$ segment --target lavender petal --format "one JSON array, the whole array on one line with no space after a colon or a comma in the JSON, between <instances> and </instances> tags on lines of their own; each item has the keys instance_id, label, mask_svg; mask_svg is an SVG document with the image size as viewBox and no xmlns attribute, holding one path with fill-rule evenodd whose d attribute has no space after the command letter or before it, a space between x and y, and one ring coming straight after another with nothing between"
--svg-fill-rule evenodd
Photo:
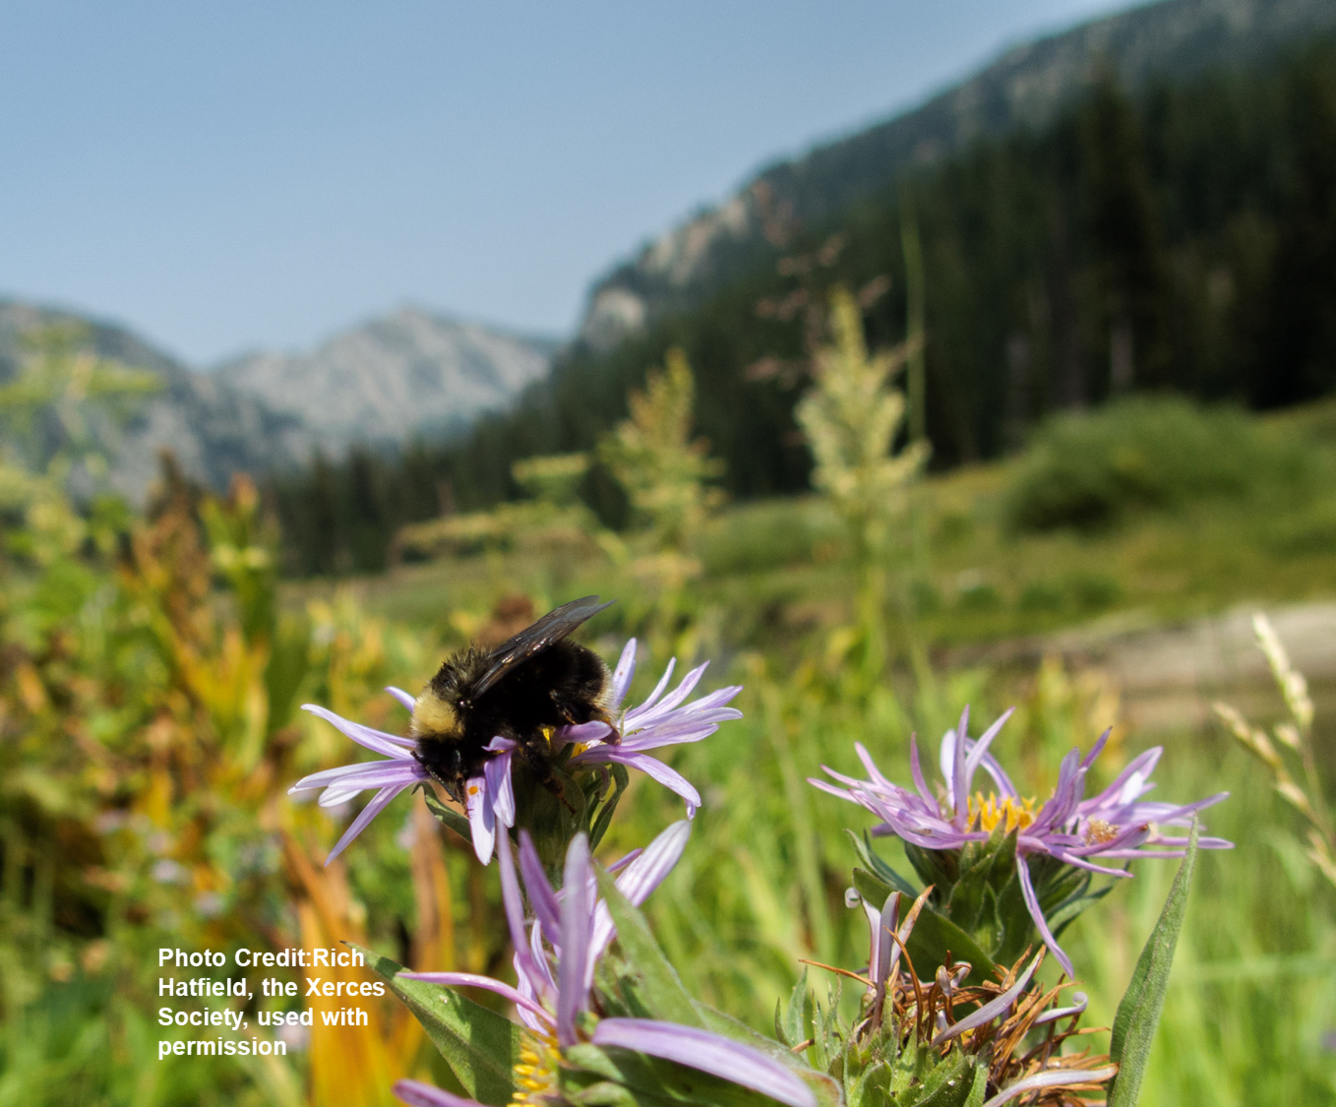
<instances>
[{"instance_id":1,"label":"lavender petal","mask_svg":"<svg viewBox=\"0 0 1336 1107\"><path fill-rule=\"evenodd\" d=\"M606 723L599 720L592 720L585 723L561 728L557 733L556 739L563 745L574 743L583 743L601 740L611 733L612 728Z\"/></svg>"},{"instance_id":2,"label":"lavender petal","mask_svg":"<svg viewBox=\"0 0 1336 1107\"><path fill-rule=\"evenodd\" d=\"M546 876L543 867L528 831L522 829L519 834L520 848L520 869L529 900L537 920L548 940L555 945L560 944L560 918L557 898Z\"/></svg>"},{"instance_id":3,"label":"lavender petal","mask_svg":"<svg viewBox=\"0 0 1336 1107\"><path fill-rule=\"evenodd\" d=\"M317 803L322 807L338 806L362 791L390 787L404 788L428 778L428 774L415 762L384 761L365 764L361 772L344 774L330 783Z\"/></svg>"},{"instance_id":4,"label":"lavender petal","mask_svg":"<svg viewBox=\"0 0 1336 1107\"><path fill-rule=\"evenodd\" d=\"M935 797L929 790L922 772L920 756L917 745L916 735L911 734L910 751L911 771L915 786L921 796L925 801L935 803Z\"/></svg>"},{"instance_id":5,"label":"lavender petal","mask_svg":"<svg viewBox=\"0 0 1336 1107\"><path fill-rule=\"evenodd\" d=\"M395 797L408 786L407 784L382 788L364 808L337 843L325 861L327 867Z\"/></svg>"},{"instance_id":6,"label":"lavender petal","mask_svg":"<svg viewBox=\"0 0 1336 1107\"><path fill-rule=\"evenodd\" d=\"M501 751L484 763L484 772L489 800L496 819L507 827L513 826L516 814L511 772L513 753L516 743L497 737L486 749L490 750L502 741L510 748L500 747Z\"/></svg>"},{"instance_id":7,"label":"lavender petal","mask_svg":"<svg viewBox=\"0 0 1336 1107\"><path fill-rule=\"evenodd\" d=\"M387 771L397 772L406 778L425 779L426 773L416 761L410 760L387 759L349 764L311 774L301 779L289 789L289 794L349 783L353 777L359 779ZM363 785L355 790L361 791L366 787L384 787L385 783Z\"/></svg>"},{"instance_id":8,"label":"lavender petal","mask_svg":"<svg viewBox=\"0 0 1336 1107\"><path fill-rule=\"evenodd\" d=\"M466 812L470 823L472 839L477 857L483 865L487 865L491 858L495 843L495 813L489 798L485 776L471 778L466 781Z\"/></svg>"},{"instance_id":9,"label":"lavender petal","mask_svg":"<svg viewBox=\"0 0 1336 1107\"><path fill-rule=\"evenodd\" d=\"M478 1101L460 1097L430 1085L415 1080L401 1079L394 1084L392 1090L394 1095L409 1107L483 1107Z\"/></svg>"},{"instance_id":10,"label":"lavender petal","mask_svg":"<svg viewBox=\"0 0 1336 1107\"><path fill-rule=\"evenodd\" d=\"M985 1102L982 1107L999 1107L1014 1098L1027 1092L1040 1088L1068 1086L1099 1083L1112 1078L1118 1072L1118 1065L1112 1064L1099 1069L1083 1070L1070 1069L1041 1072L1013 1084Z\"/></svg>"},{"instance_id":11,"label":"lavender petal","mask_svg":"<svg viewBox=\"0 0 1336 1107\"><path fill-rule=\"evenodd\" d=\"M790 1107L817 1107L816 1095L793 1071L755 1049L700 1029L676 1024L636 1018L605 1018L594 1029L593 1044L603 1047L617 1047L657 1057L708 1073L768 1096Z\"/></svg>"},{"instance_id":12,"label":"lavender petal","mask_svg":"<svg viewBox=\"0 0 1336 1107\"><path fill-rule=\"evenodd\" d=\"M953 802L954 822L963 828L968 817L968 781L966 771L966 748L969 713L969 705L965 706L961 716L954 742L951 787Z\"/></svg>"},{"instance_id":13,"label":"lavender petal","mask_svg":"<svg viewBox=\"0 0 1336 1107\"><path fill-rule=\"evenodd\" d=\"M625 718L625 723L630 724L633 718L647 713L663 693L670 680L677 660L673 658L669 662L658 684L650 695L643 703L627 712Z\"/></svg>"},{"instance_id":14,"label":"lavender petal","mask_svg":"<svg viewBox=\"0 0 1336 1107\"><path fill-rule=\"evenodd\" d=\"M397 759L407 759L412 757L411 747L412 742L403 738L373 729L344 718L321 706L312 704L303 704L302 709L328 721L347 737L361 745L385 756Z\"/></svg>"},{"instance_id":15,"label":"lavender petal","mask_svg":"<svg viewBox=\"0 0 1336 1107\"><path fill-rule=\"evenodd\" d=\"M402 689L394 686L387 686L384 690L388 693L407 710L411 713L414 711L416 703L415 698ZM403 741L411 743L410 739L404 739Z\"/></svg>"},{"instance_id":16,"label":"lavender petal","mask_svg":"<svg viewBox=\"0 0 1336 1107\"><path fill-rule=\"evenodd\" d=\"M1002 727L1015 712L1015 708L1011 707L1000 716L969 749L965 767L965 790L968 795L975 772L980 766L992 742Z\"/></svg>"},{"instance_id":17,"label":"lavender petal","mask_svg":"<svg viewBox=\"0 0 1336 1107\"><path fill-rule=\"evenodd\" d=\"M663 831L632 861L615 881L617 887L633 906L641 906L652 892L673 869L683 853L691 832L691 823L683 819ZM606 904L600 901L595 911L590 944L591 949L589 979L592 984L592 967L606 950L616 931Z\"/></svg>"},{"instance_id":18,"label":"lavender petal","mask_svg":"<svg viewBox=\"0 0 1336 1107\"><path fill-rule=\"evenodd\" d=\"M524 919L524 904L508 842L503 840L501 847L497 852L504 911L513 949L517 958L527 958Z\"/></svg>"},{"instance_id":19,"label":"lavender petal","mask_svg":"<svg viewBox=\"0 0 1336 1107\"><path fill-rule=\"evenodd\" d=\"M699 682L708 667L707 662L686 673L676 689L647 712L642 706L641 725L645 725L643 720L648 717L657 718L668 714L682 703Z\"/></svg>"},{"instance_id":20,"label":"lavender petal","mask_svg":"<svg viewBox=\"0 0 1336 1107\"><path fill-rule=\"evenodd\" d=\"M986 1024L992 1021L1011 1007L1027 986L1042 957L1037 955L1011 988L936 1035L930 1045L935 1049L943 1043L967 1031Z\"/></svg>"},{"instance_id":21,"label":"lavender petal","mask_svg":"<svg viewBox=\"0 0 1336 1107\"><path fill-rule=\"evenodd\" d=\"M1031 1025L1035 1026L1054 1021L1074 1015L1080 1015L1085 1012L1088 1002L1088 996L1082 992L1075 992L1072 997L1074 1001L1072 1005L1047 1011L1034 1020Z\"/></svg>"},{"instance_id":22,"label":"lavender petal","mask_svg":"<svg viewBox=\"0 0 1336 1107\"><path fill-rule=\"evenodd\" d=\"M527 997L511 986L495 979L477 974L454 972L418 973L404 972L396 975L405 979L455 987L478 987L502 996L518 1006L522 1006L541 1016L549 1025L552 1021L552 1016L531 998Z\"/></svg>"},{"instance_id":23,"label":"lavender petal","mask_svg":"<svg viewBox=\"0 0 1336 1107\"><path fill-rule=\"evenodd\" d=\"M1028 868L1024 858L1017 856L1017 869L1024 901L1034 922L1045 943L1069 977L1073 979L1074 973L1071 961L1058 944L1049 927L1040 908Z\"/></svg>"},{"instance_id":24,"label":"lavender petal","mask_svg":"<svg viewBox=\"0 0 1336 1107\"><path fill-rule=\"evenodd\" d=\"M1105 747L1111 735L1112 727L1108 727L1100 736L1090 751L1082 761L1082 768L1089 769L1093 764Z\"/></svg>"},{"instance_id":25,"label":"lavender petal","mask_svg":"<svg viewBox=\"0 0 1336 1107\"><path fill-rule=\"evenodd\" d=\"M567 852L563 877L563 897L560 908L561 957L558 967L557 1026L558 1042L564 1047L577 1043L575 1020L576 1013L587 1009L586 971L590 958L590 921L593 910L593 898L590 887L592 874L587 837L581 832L572 842Z\"/></svg>"},{"instance_id":26,"label":"lavender petal","mask_svg":"<svg viewBox=\"0 0 1336 1107\"><path fill-rule=\"evenodd\" d=\"M578 755L569 762L571 766L604 762L618 763L638 769L678 794L686 802L689 818L694 817L694 813L702 804L701 797L694 787L682 776L665 764L646 754L623 749L617 746L599 746Z\"/></svg>"},{"instance_id":27,"label":"lavender petal","mask_svg":"<svg viewBox=\"0 0 1336 1107\"><path fill-rule=\"evenodd\" d=\"M637 642L635 638L630 638L624 647L612 677L612 704L614 708L619 707L624 699L634 675L636 663L636 654Z\"/></svg>"}]
</instances>

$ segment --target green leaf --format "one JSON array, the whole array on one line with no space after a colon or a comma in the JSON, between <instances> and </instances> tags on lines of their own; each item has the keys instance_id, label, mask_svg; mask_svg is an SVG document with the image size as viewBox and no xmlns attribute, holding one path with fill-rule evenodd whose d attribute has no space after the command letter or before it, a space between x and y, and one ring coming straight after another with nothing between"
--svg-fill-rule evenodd
<instances>
[{"instance_id":1,"label":"green leaf","mask_svg":"<svg viewBox=\"0 0 1336 1107\"><path fill-rule=\"evenodd\" d=\"M606 832L620 800L629 786L629 775L625 767L614 763L609 767L614 783L614 789L611 795L605 800L596 817L590 830L589 839L591 851L596 849Z\"/></svg>"},{"instance_id":2,"label":"green leaf","mask_svg":"<svg viewBox=\"0 0 1336 1107\"><path fill-rule=\"evenodd\" d=\"M998 978L996 964L970 935L948 919L924 905L906 944L909 955L921 981L931 982L938 967L945 965L948 951L954 962L969 962L972 968L966 979L966 983L973 986Z\"/></svg>"},{"instance_id":3,"label":"green leaf","mask_svg":"<svg viewBox=\"0 0 1336 1107\"><path fill-rule=\"evenodd\" d=\"M397 975L405 970L402 965L349 942L351 947L362 952L371 968L389 981L390 987L415 1015L468 1094L485 1104L501 1107L511 1102L514 1092L512 1072L519 1059L520 1028L500 1015L443 986L403 979Z\"/></svg>"},{"instance_id":4,"label":"green leaf","mask_svg":"<svg viewBox=\"0 0 1336 1107\"><path fill-rule=\"evenodd\" d=\"M965 1107L974 1097L974 1090L979 1081L979 1073L983 1073L986 1087L986 1066L976 1064L975 1060L960 1049L956 1049L926 1077L921 1087L922 1098L901 1097L904 1102L911 1103L916 1107Z\"/></svg>"},{"instance_id":5,"label":"green leaf","mask_svg":"<svg viewBox=\"0 0 1336 1107\"><path fill-rule=\"evenodd\" d=\"M1046 920L1055 937L1060 937L1062 931L1069 923L1112 891L1114 884L1109 884L1091 893L1070 898L1059 908L1050 914L1046 914Z\"/></svg>"},{"instance_id":6,"label":"green leaf","mask_svg":"<svg viewBox=\"0 0 1336 1107\"><path fill-rule=\"evenodd\" d=\"M919 893L908 880L890 866L872 850L870 837L866 831L861 838L851 830L846 828L845 832L849 837L860 859L870 871L891 887L909 896L911 900L916 899Z\"/></svg>"},{"instance_id":7,"label":"green leaf","mask_svg":"<svg viewBox=\"0 0 1336 1107\"><path fill-rule=\"evenodd\" d=\"M979 1065L975 1070L973 1086L963 1107L981 1107L984 1102L987 1087L988 1069L986 1065Z\"/></svg>"},{"instance_id":8,"label":"green leaf","mask_svg":"<svg viewBox=\"0 0 1336 1107\"><path fill-rule=\"evenodd\" d=\"M924 884L934 886L936 897L945 898L949 895L959 876L959 857L956 852L944 850L927 850L907 842L902 844L907 858Z\"/></svg>"},{"instance_id":9,"label":"green leaf","mask_svg":"<svg viewBox=\"0 0 1336 1107\"><path fill-rule=\"evenodd\" d=\"M780 1000L776 1001L775 1025L776 1037L790 1048L807 1039L805 1031L804 1011L805 1001L808 991L808 971L805 965L792 990L787 1007L781 1019Z\"/></svg>"},{"instance_id":10,"label":"green leaf","mask_svg":"<svg viewBox=\"0 0 1336 1107\"><path fill-rule=\"evenodd\" d=\"M1130 983L1117 1011L1112 1031L1110 1057L1121 1067L1110 1088L1107 1107L1135 1107L1164 1001L1177 941L1182 925L1196 861L1199 824L1194 817L1187 851L1174 880L1160 917L1140 955Z\"/></svg>"},{"instance_id":11,"label":"green leaf","mask_svg":"<svg viewBox=\"0 0 1336 1107\"><path fill-rule=\"evenodd\" d=\"M697 1027L703 1026L690 997L654 938L642 913L626 899L607 872L598 866L597 875L600 892L608 907L617 930L617 938L621 952L638 979L638 998L656 1019Z\"/></svg>"},{"instance_id":12,"label":"green leaf","mask_svg":"<svg viewBox=\"0 0 1336 1107\"><path fill-rule=\"evenodd\" d=\"M424 784L420 786L429 810L441 823L471 844L472 836L470 824L467 818L443 802L431 787Z\"/></svg>"},{"instance_id":13,"label":"green leaf","mask_svg":"<svg viewBox=\"0 0 1336 1107\"><path fill-rule=\"evenodd\" d=\"M891 893L896 890L893 886L883 880L877 875L859 867L855 867L852 871L853 884L855 889L867 904L879 910Z\"/></svg>"}]
</instances>

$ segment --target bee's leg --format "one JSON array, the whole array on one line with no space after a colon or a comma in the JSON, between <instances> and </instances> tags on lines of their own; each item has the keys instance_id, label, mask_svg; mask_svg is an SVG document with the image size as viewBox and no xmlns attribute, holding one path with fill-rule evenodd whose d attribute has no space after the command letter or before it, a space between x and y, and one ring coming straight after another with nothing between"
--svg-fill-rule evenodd
<instances>
[{"instance_id":1,"label":"bee's leg","mask_svg":"<svg viewBox=\"0 0 1336 1107\"><path fill-rule=\"evenodd\" d=\"M563 783L554 774L546 747L548 741L544 738L541 746L535 742L521 742L517 751L537 782L558 798L573 815L576 810L565 797Z\"/></svg>"},{"instance_id":2,"label":"bee's leg","mask_svg":"<svg viewBox=\"0 0 1336 1107\"><path fill-rule=\"evenodd\" d=\"M616 724L611 715L600 709L595 714L596 719L607 724L610 731L609 735L603 739L607 744L614 745L620 745L622 736Z\"/></svg>"}]
</instances>

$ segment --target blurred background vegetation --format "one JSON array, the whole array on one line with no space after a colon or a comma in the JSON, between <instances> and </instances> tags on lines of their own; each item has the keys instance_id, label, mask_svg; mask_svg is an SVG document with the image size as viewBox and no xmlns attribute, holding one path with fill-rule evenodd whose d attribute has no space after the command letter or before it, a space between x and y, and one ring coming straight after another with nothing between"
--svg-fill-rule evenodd
<instances>
[{"instance_id":1,"label":"blurred background vegetation","mask_svg":"<svg viewBox=\"0 0 1336 1107\"><path fill-rule=\"evenodd\" d=\"M627 411L627 394L675 346L698 372L697 426L725 467L720 485L734 500L800 493L809 487L811 467L793 412L806 387L813 312L823 315L829 288L838 283L863 293L868 342L882 348L908 338L915 276L923 283L926 431L935 472L1012 453L1049 414L1144 390L1170 390L1195 400L1268 410L1319 397L1336 384L1336 42L1321 35L1293 47L1176 79L1168 75L1130 96L1109 75L1051 123L978 143L891 180L878 192L800 222L778 201L767 223L768 239L752 245L688 304L607 351L576 342L511 412L484 417L465 437L442 444L420 443L392 458L366 448L274 482L270 493L283 523L285 565L298 574L381 570L390 561L392 533L403 523L437 516L444 502L468 513L524 494L511 466L520 457L588 451ZM625 525L628 501L604 466L593 466L581 486L582 496L609 526ZM802 183L807 193L839 195L839 181L822 181L815 163Z\"/></svg>"},{"instance_id":2,"label":"blurred background vegetation","mask_svg":"<svg viewBox=\"0 0 1336 1107\"><path fill-rule=\"evenodd\" d=\"M328 869L321 860L352 813L295 805L285 791L300 775L347 760L347 741L296 707L311 700L374 726L403 731L407 720L382 686L420 687L450 648L503 639L558 602L591 592L619 601L588 628L606 658L638 635L645 685L670 658L713 661L708 683L744 682L743 720L674 758L706 799L683 864L649 905L660 940L700 996L764 1028L804 958L857 968L865 925L842 899L854 854L842 828L867 824L803 782L823 764L853 772L853 741L863 741L892 778L905 776L908 733L932 745L968 702L977 721L1019 705L998 745L1035 797L1047 796L1063 752L1115 726L1101 782L1149 743L1167 745L1158 785L1168 799L1232 791L1207 822L1238 848L1203 859L1143 1103L1308 1104L1336 1098L1336 891L1305 851L1306 816L1255 764L1256 736L1207 719L1209 699L1237 701L1262 731L1289 718L1281 692L1193 665L1224 612L1253 605L1311 614L1329 638L1336 581L1336 75L1336 45L1321 41L1287 55L1126 96L1108 80L1055 123L941 161L819 226L775 218L769 245L728 287L609 352L570 348L549 381L460 441L388 457L368 450L223 492L196 487L165 457L158 487L142 512L104 493L104 445L151 380L88 354L75 331L35 332L22 374L0 389L0 1104L385 1104L396 1075L444 1076L402 1009L373 1006L371 1028L294 1035L286 1059L155 1060L156 948L278 948L360 940L414 967L505 973L494 878L413 799L401 800ZM1173 874L1147 862L1070 936L1097 1022L1108 1022ZM637 779L606 842L608 857L641 844L681 811L674 797ZM1333 668L1311 674L1314 806L1336 779ZM1153 711L1122 684L1127 651L1154 640L1187 675Z\"/></svg>"}]
</instances>

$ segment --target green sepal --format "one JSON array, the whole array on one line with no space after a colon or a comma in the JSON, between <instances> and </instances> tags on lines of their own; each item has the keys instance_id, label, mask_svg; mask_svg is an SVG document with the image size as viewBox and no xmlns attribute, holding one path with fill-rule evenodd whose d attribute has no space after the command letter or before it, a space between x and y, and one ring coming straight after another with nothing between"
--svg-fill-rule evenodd
<instances>
[{"instance_id":1,"label":"green sepal","mask_svg":"<svg viewBox=\"0 0 1336 1107\"><path fill-rule=\"evenodd\" d=\"M617 941L632 977L621 981L627 1002L642 1007L655 1019L696 1027L704 1026L690 997L653 936L643 915L619 890L611 876L600 866L595 866L599 890L608 907L617 930Z\"/></svg>"},{"instance_id":2,"label":"green sepal","mask_svg":"<svg viewBox=\"0 0 1336 1107\"><path fill-rule=\"evenodd\" d=\"M976 1060L957 1047L926 1077L919 1091L920 1098L909 1099L901 1096L902 1107L964 1107L972 1098L980 1067Z\"/></svg>"},{"instance_id":3,"label":"green sepal","mask_svg":"<svg viewBox=\"0 0 1336 1107\"><path fill-rule=\"evenodd\" d=\"M369 967L388 980L390 987L416 1017L467 1093L481 1103L499 1107L510 1103L514 1093L513 1070L519 1059L521 1028L497 1013L481 1006L450 988L420 981L402 979L403 966L352 943L347 943L366 957Z\"/></svg>"},{"instance_id":4,"label":"green sepal","mask_svg":"<svg viewBox=\"0 0 1336 1107\"><path fill-rule=\"evenodd\" d=\"M516 764L512 777L516 810L519 815L517 829L522 827L528 831L549 881L555 889L560 890L568 847L578 833L587 829L588 799L584 787L564 771L562 764L568 758L569 746L562 753L559 763L549 763L550 779L540 783L532 773Z\"/></svg>"},{"instance_id":5,"label":"green sepal","mask_svg":"<svg viewBox=\"0 0 1336 1107\"><path fill-rule=\"evenodd\" d=\"M1005 832L1003 823L999 823L986 842L969 842L959 851L957 881L949 889L938 886L935 902L944 905L941 909L957 925L973 935L992 930L1000 939L1005 926L999 907L1009 882L1016 879L1016 853L1019 831ZM998 941L994 946L995 951L1004 945L1005 941Z\"/></svg>"},{"instance_id":6,"label":"green sepal","mask_svg":"<svg viewBox=\"0 0 1336 1107\"><path fill-rule=\"evenodd\" d=\"M472 840L471 826L467 818L443 802L436 794L434 789L424 783L415 787L421 789L429 810L434 817L449 829L471 844Z\"/></svg>"},{"instance_id":7,"label":"green sepal","mask_svg":"<svg viewBox=\"0 0 1336 1107\"><path fill-rule=\"evenodd\" d=\"M905 855L924 884L933 886L938 897L946 898L958 878L958 851L948 850L926 850L906 841L903 845Z\"/></svg>"},{"instance_id":8,"label":"green sepal","mask_svg":"<svg viewBox=\"0 0 1336 1107\"><path fill-rule=\"evenodd\" d=\"M1183 921L1197 857L1198 823L1194 816L1187 851L1173 882L1162 912L1140 955L1130 983L1119 1005L1112 1028L1110 1058L1121 1066L1108 1094L1108 1107L1135 1107L1167 990L1176 945Z\"/></svg>"},{"instance_id":9,"label":"green sepal","mask_svg":"<svg viewBox=\"0 0 1336 1107\"><path fill-rule=\"evenodd\" d=\"M847 1107L982 1107L987 1086L988 1066L955 1045L944 1057L939 1057L936 1051L919 1043L912 1033L902 1051L898 1046L898 1031L846 1051L843 1080Z\"/></svg>"},{"instance_id":10,"label":"green sepal","mask_svg":"<svg viewBox=\"0 0 1336 1107\"><path fill-rule=\"evenodd\" d=\"M614 788L611 795L605 799L594 820L589 833L590 850L595 850L606 833L619 802L629 786L629 775L625 766L613 762L608 767L614 783Z\"/></svg>"}]
</instances>

